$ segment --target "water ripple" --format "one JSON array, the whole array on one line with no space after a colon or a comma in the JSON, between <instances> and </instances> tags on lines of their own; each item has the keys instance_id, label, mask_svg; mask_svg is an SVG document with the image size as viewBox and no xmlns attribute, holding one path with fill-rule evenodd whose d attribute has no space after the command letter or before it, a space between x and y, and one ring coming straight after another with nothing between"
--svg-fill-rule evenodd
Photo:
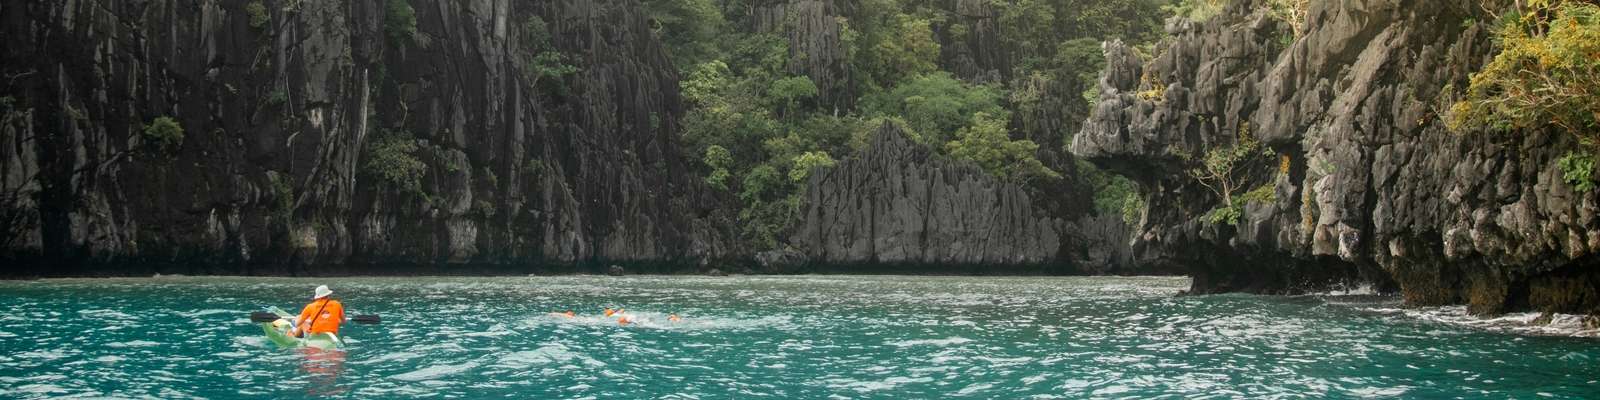
<instances>
[{"instance_id":1,"label":"water ripple","mask_svg":"<svg viewBox=\"0 0 1600 400\"><path fill-rule=\"evenodd\" d=\"M540 398L1198 398L1451 397L1586 398L1598 392L1600 349L1587 339L1504 335L1572 333L1577 317L1559 316L1549 325L1531 324L1531 313L1482 320L1467 316L1462 308L1401 308L1394 299L1362 293L1282 298L1238 295L1172 297L1189 283L1181 278L988 278L815 276L811 277L639 277L258 279L177 277L0 283L0 398L108 397L209 398L347 397ZM316 283L334 286L352 314L381 313L382 325L347 325L343 333L351 344L347 351L313 352L273 349L244 315L269 304L291 309ZM605 307L627 308L628 325L598 314ZM549 314L574 309L575 319Z\"/></svg>"}]
</instances>

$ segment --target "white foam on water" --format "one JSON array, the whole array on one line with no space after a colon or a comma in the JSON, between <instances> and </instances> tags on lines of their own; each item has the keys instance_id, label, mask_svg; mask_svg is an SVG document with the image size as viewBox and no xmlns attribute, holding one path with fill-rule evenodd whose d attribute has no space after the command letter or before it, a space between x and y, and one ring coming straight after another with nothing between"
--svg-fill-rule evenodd
<instances>
[{"instance_id":1,"label":"white foam on water","mask_svg":"<svg viewBox=\"0 0 1600 400\"><path fill-rule=\"evenodd\" d=\"M934 378L926 377L890 377L881 381L866 381L844 378L829 380L828 387L836 389L848 389L863 393L881 391L892 390L902 385L914 383L925 383L932 382Z\"/></svg>"},{"instance_id":2,"label":"white foam on water","mask_svg":"<svg viewBox=\"0 0 1600 400\"><path fill-rule=\"evenodd\" d=\"M947 346L958 345L971 342L974 340L961 337L950 337L943 339L926 339L910 340L891 342L885 343L889 345L899 347L926 346L937 346L942 347Z\"/></svg>"},{"instance_id":3,"label":"white foam on water","mask_svg":"<svg viewBox=\"0 0 1600 400\"><path fill-rule=\"evenodd\" d=\"M159 346L160 343L142 340L132 340L134 341L108 343L106 346L114 348L131 348L150 347Z\"/></svg>"},{"instance_id":4,"label":"white foam on water","mask_svg":"<svg viewBox=\"0 0 1600 400\"><path fill-rule=\"evenodd\" d=\"M396 352L394 353L390 353L369 359L356 361L351 361L349 364L362 365L397 362L401 362L421 357L424 355L412 352Z\"/></svg>"},{"instance_id":5,"label":"white foam on water","mask_svg":"<svg viewBox=\"0 0 1600 400\"><path fill-rule=\"evenodd\" d=\"M77 313L86 318L108 319L129 320L138 319L131 315L116 310L106 309L95 309L93 310L79 310Z\"/></svg>"},{"instance_id":6,"label":"white foam on water","mask_svg":"<svg viewBox=\"0 0 1600 400\"><path fill-rule=\"evenodd\" d=\"M192 318L196 318L206 316L219 314L242 313L236 310L216 309L203 309L205 310L200 310L184 312L178 312L179 315Z\"/></svg>"},{"instance_id":7,"label":"white foam on water","mask_svg":"<svg viewBox=\"0 0 1600 400\"><path fill-rule=\"evenodd\" d=\"M991 383L976 383L968 386L956 392L955 394L961 396L968 396L981 391L987 390L995 386Z\"/></svg>"},{"instance_id":8,"label":"white foam on water","mask_svg":"<svg viewBox=\"0 0 1600 400\"><path fill-rule=\"evenodd\" d=\"M1402 308L1396 307L1367 307L1358 309L1364 311L1379 314L1401 316L1407 318L1449 325L1506 333L1541 336L1600 337L1600 329L1589 329L1584 326L1584 316L1571 314L1553 314L1549 322L1545 324L1535 323L1543 314L1536 312L1525 312L1509 313L1492 317L1482 317L1471 315L1465 306L1443 306L1437 307Z\"/></svg>"},{"instance_id":9,"label":"white foam on water","mask_svg":"<svg viewBox=\"0 0 1600 400\"><path fill-rule=\"evenodd\" d=\"M443 377L457 374L478 367L478 362L469 362L458 364L445 364L429 366L418 370L393 376L390 378L404 381L417 382L433 380Z\"/></svg>"}]
</instances>

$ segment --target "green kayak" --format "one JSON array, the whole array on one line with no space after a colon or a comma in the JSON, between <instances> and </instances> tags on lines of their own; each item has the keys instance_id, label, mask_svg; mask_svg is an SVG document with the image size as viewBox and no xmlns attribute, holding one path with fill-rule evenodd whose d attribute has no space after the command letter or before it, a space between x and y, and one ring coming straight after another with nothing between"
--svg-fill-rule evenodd
<instances>
[{"instance_id":1,"label":"green kayak","mask_svg":"<svg viewBox=\"0 0 1600 400\"><path fill-rule=\"evenodd\" d=\"M289 330L293 325L291 321L292 315L277 307L270 307L268 311L279 316L280 319L267 323L260 323L268 340L283 348L297 348L338 349L343 347L344 343L336 334L328 333L310 334L303 338L299 338L289 335Z\"/></svg>"}]
</instances>

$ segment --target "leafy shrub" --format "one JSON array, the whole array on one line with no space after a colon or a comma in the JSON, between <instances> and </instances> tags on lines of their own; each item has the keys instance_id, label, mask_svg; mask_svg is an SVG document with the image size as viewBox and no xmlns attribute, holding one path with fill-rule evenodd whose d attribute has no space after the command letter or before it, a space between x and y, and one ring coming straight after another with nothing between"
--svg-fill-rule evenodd
<instances>
[{"instance_id":1,"label":"leafy shrub","mask_svg":"<svg viewBox=\"0 0 1600 400\"><path fill-rule=\"evenodd\" d=\"M1597 187L1593 174L1596 164L1596 158L1591 154L1576 152L1570 152L1557 161L1563 173L1563 179L1568 183L1574 186L1577 191L1582 192L1592 191Z\"/></svg>"},{"instance_id":2,"label":"leafy shrub","mask_svg":"<svg viewBox=\"0 0 1600 400\"><path fill-rule=\"evenodd\" d=\"M950 140L955 131L971 122L975 114L982 112L991 115L1005 114L1000 102L1004 95L998 87L987 85L968 85L946 73L935 73L908 81L890 91L868 96L863 99L865 114L871 117L903 117L913 132L926 144L938 146Z\"/></svg>"},{"instance_id":3,"label":"leafy shrub","mask_svg":"<svg viewBox=\"0 0 1600 400\"><path fill-rule=\"evenodd\" d=\"M282 221L287 222L292 215L295 200L292 179L287 175L273 171L268 171L267 173L272 189L274 200L274 214Z\"/></svg>"},{"instance_id":4,"label":"leafy shrub","mask_svg":"<svg viewBox=\"0 0 1600 400\"><path fill-rule=\"evenodd\" d=\"M268 99L269 104L276 106L286 103L288 99L286 91L281 88L277 88L270 92Z\"/></svg>"},{"instance_id":5,"label":"leafy shrub","mask_svg":"<svg viewBox=\"0 0 1600 400\"><path fill-rule=\"evenodd\" d=\"M184 130L178 122L172 118L163 116L155 119L149 124L145 125L143 132L145 140L154 145L164 152L168 152L175 151L182 143L184 139Z\"/></svg>"},{"instance_id":6,"label":"leafy shrub","mask_svg":"<svg viewBox=\"0 0 1600 400\"><path fill-rule=\"evenodd\" d=\"M473 208L473 212L485 219L492 218L497 214L496 206L491 202L482 199L475 201Z\"/></svg>"},{"instance_id":7,"label":"leafy shrub","mask_svg":"<svg viewBox=\"0 0 1600 400\"><path fill-rule=\"evenodd\" d=\"M414 41L417 34L417 22L415 11L407 0L387 0L386 4L385 25L385 31L396 45L402 44L409 40Z\"/></svg>"},{"instance_id":8,"label":"leafy shrub","mask_svg":"<svg viewBox=\"0 0 1600 400\"><path fill-rule=\"evenodd\" d=\"M818 95L818 88L810 78L803 76L793 76L774 81L768 91L767 96L783 108L785 117L792 116L795 112L794 107L798 101L812 98Z\"/></svg>"},{"instance_id":9,"label":"leafy shrub","mask_svg":"<svg viewBox=\"0 0 1600 400\"><path fill-rule=\"evenodd\" d=\"M1220 207L1213 209L1206 214L1204 218L1211 224L1221 224L1225 223L1229 225L1237 225L1243 213L1243 208L1238 205L1229 205L1225 207Z\"/></svg>"},{"instance_id":10,"label":"leafy shrub","mask_svg":"<svg viewBox=\"0 0 1600 400\"><path fill-rule=\"evenodd\" d=\"M566 58L551 42L551 35L544 20L536 15L530 17L522 26L524 54L525 60L522 71L524 79L537 88L540 82L553 79L557 79L578 72L578 67L568 64Z\"/></svg>"},{"instance_id":11,"label":"leafy shrub","mask_svg":"<svg viewBox=\"0 0 1600 400\"><path fill-rule=\"evenodd\" d=\"M1136 97L1140 100L1159 103L1164 101L1164 97L1166 86L1159 77L1153 77L1148 69L1141 77L1141 87L1146 89L1137 92Z\"/></svg>"},{"instance_id":12,"label":"leafy shrub","mask_svg":"<svg viewBox=\"0 0 1600 400\"><path fill-rule=\"evenodd\" d=\"M261 0L254 0L246 4L245 9L249 19L249 25L253 28L260 29L266 26L270 21L270 15Z\"/></svg>"},{"instance_id":13,"label":"leafy shrub","mask_svg":"<svg viewBox=\"0 0 1600 400\"><path fill-rule=\"evenodd\" d=\"M1179 0L1174 4L1163 6L1163 9L1174 15L1192 20L1198 22L1204 22L1215 16L1221 12L1227 0Z\"/></svg>"},{"instance_id":14,"label":"leafy shrub","mask_svg":"<svg viewBox=\"0 0 1600 400\"><path fill-rule=\"evenodd\" d=\"M1055 179L1062 176L1045 166L1036 158L1035 153L1039 146L1030 140L1010 140L1006 125L1007 119L1002 116L992 118L988 113L980 112L973 117L972 126L959 130L957 139L949 142L945 146L949 154L954 157L973 161L994 176L1013 181L1023 181L1035 177Z\"/></svg>"},{"instance_id":15,"label":"leafy shrub","mask_svg":"<svg viewBox=\"0 0 1600 400\"><path fill-rule=\"evenodd\" d=\"M1268 0L1268 4L1269 15L1285 23L1289 28L1291 34L1289 37L1291 41L1303 33L1304 27L1306 23L1309 5L1309 0Z\"/></svg>"},{"instance_id":16,"label":"leafy shrub","mask_svg":"<svg viewBox=\"0 0 1600 400\"><path fill-rule=\"evenodd\" d=\"M727 189L726 182L730 175L729 168L733 162L731 153L724 147L717 145L708 146L702 159L703 163L713 169L709 176L705 178L706 182L714 187L725 190Z\"/></svg>"},{"instance_id":17,"label":"leafy shrub","mask_svg":"<svg viewBox=\"0 0 1600 400\"><path fill-rule=\"evenodd\" d=\"M800 183L804 182L816 168L823 168L835 166L836 162L828 153L821 151L811 151L803 154L795 158L792 166L788 175L793 182Z\"/></svg>"},{"instance_id":18,"label":"leafy shrub","mask_svg":"<svg viewBox=\"0 0 1600 400\"><path fill-rule=\"evenodd\" d=\"M1276 201L1276 194L1275 185L1269 184L1264 184L1240 196L1240 198L1246 203L1270 204Z\"/></svg>"},{"instance_id":19,"label":"leafy shrub","mask_svg":"<svg viewBox=\"0 0 1600 400\"><path fill-rule=\"evenodd\" d=\"M1532 1L1526 10L1517 10L1504 16L1495 32L1495 41L1501 50L1489 64L1472 76L1464 97L1449 109L1447 123L1452 130L1490 128L1504 131L1514 129L1534 129L1546 126L1555 126L1580 137L1592 140L1599 136L1600 118L1600 5L1574 0Z\"/></svg>"},{"instance_id":20,"label":"leafy shrub","mask_svg":"<svg viewBox=\"0 0 1600 400\"><path fill-rule=\"evenodd\" d=\"M389 132L370 143L365 166L365 172L389 187L402 192L422 194L422 179L428 166L417 158L415 154L419 147L414 139L403 133Z\"/></svg>"}]
</instances>

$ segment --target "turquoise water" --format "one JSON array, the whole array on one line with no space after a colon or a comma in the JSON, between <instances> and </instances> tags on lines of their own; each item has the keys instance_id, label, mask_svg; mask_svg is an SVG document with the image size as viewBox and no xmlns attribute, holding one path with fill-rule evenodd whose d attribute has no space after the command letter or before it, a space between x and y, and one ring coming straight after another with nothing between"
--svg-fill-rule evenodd
<instances>
[{"instance_id":1,"label":"turquoise water","mask_svg":"<svg viewBox=\"0 0 1600 400\"><path fill-rule=\"evenodd\" d=\"M1265 297L1240 295L1173 297L1188 284L1184 278L986 278L818 276L810 277L623 277L259 279L253 278L174 278L0 282L0 399L81 396L185 398L363 397L512 398L1180 398L1440 398L1593 398L1600 395L1600 340L1572 338L1517 336L1426 321L1396 311L1393 299L1364 296ZM351 343L345 351L313 352L273 349L246 315L269 304L297 310L316 284L330 284L352 314L377 313L385 320L378 326L347 324L342 331ZM625 327L596 315L604 306L622 306L640 322ZM576 320L547 316L548 311L578 310ZM667 312L685 316L682 322L667 322Z\"/></svg>"}]
</instances>

